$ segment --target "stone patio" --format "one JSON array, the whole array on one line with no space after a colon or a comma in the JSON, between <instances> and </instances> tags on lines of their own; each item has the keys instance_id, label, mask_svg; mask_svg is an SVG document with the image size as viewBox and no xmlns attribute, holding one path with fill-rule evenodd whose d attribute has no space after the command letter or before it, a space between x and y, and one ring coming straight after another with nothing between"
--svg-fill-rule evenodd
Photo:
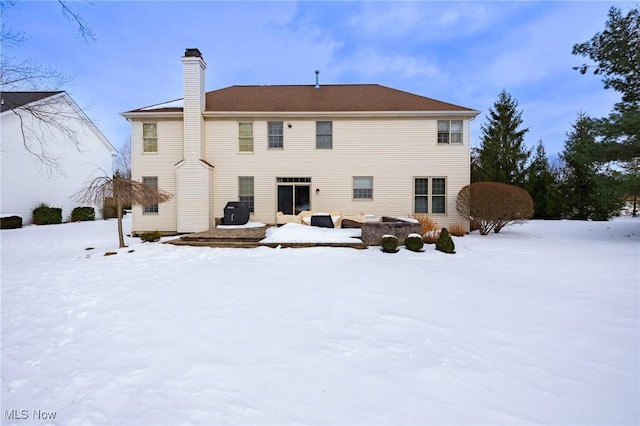
<instances>
[{"instance_id":1,"label":"stone patio","mask_svg":"<svg viewBox=\"0 0 640 426\"><path fill-rule=\"evenodd\" d=\"M227 248L254 248L263 246L268 247L296 248L319 247L343 247L359 249L364 249L368 247L362 242L350 243L261 243L259 242L265 238L268 225L263 227L245 228L218 228L196 233L184 235L172 240L166 241L167 244L191 246Z\"/></svg>"}]
</instances>

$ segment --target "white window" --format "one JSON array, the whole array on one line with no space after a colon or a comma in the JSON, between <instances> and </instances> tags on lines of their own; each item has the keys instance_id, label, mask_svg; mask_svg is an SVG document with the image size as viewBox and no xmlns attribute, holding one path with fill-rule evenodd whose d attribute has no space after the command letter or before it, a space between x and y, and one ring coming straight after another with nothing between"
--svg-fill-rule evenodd
<instances>
[{"instance_id":1,"label":"white window","mask_svg":"<svg viewBox=\"0 0 640 426\"><path fill-rule=\"evenodd\" d=\"M373 196L373 177L370 176L366 177L359 176L361 177L353 177L353 199L363 199L372 200Z\"/></svg>"},{"instance_id":2,"label":"white window","mask_svg":"<svg viewBox=\"0 0 640 426\"><path fill-rule=\"evenodd\" d=\"M143 123L143 152L147 153L156 152L158 147L157 142L157 123Z\"/></svg>"},{"instance_id":3,"label":"white window","mask_svg":"<svg viewBox=\"0 0 640 426\"><path fill-rule=\"evenodd\" d=\"M238 148L239 152L253 152L253 123L239 123L239 143Z\"/></svg>"},{"instance_id":4,"label":"white window","mask_svg":"<svg viewBox=\"0 0 640 426\"><path fill-rule=\"evenodd\" d=\"M155 189L158 189L158 177L142 177L142 183ZM158 204L143 205L143 214L157 214L159 211Z\"/></svg>"},{"instance_id":5,"label":"white window","mask_svg":"<svg viewBox=\"0 0 640 426\"><path fill-rule=\"evenodd\" d=\"M316 149L332 149L332 121L316 121Z\"/></svg>"},{"instance_id":6,"label":"white window","mask_svg":"<svg viewBox=\"0 0 640 426\"><path fill-rule=\"evenodd\" d=\"M414 180L414 213L421 213L446 214L446 178L438 177L416 177Z\"/></svg>"},{"instance_id":7,"label":"white window","mask_svg":"<svg viewBox=\"0 0 640 426\"><path fill-rule=\"evenodd\" d=\"M238 187L239 201L246 204L249 208L249 212L254 212L254 203L255 199L254 194L254 176L240 176L238 179Z\"/></svg>"},{"instance_id":8,"label":"white window","mask_svg":"<svg viewBox=\"0 0 640 426\"><path fill-rule=\"evenodd\" d=\"M428 182L428 178L414 178L414 213L429 213L428 204L428 190L429 186Z\"/></svg>"},{"instance_id":9,"label":"white window","mask_svg":"<svg viewBox=\"0 0 640 426\"><path fill-rule=\"evenodd\" d=\"M277 122L268 122L268 148L283 148L283 121Z\"/></svg>"},{"instance_id":10,"label":"white window","mask_svg":"<svg viewBox=\"0 0 640 426\"><path fill-rule=\"evenodd\" d=\"M461 144L462 140L463 120L439 120L437 126L438 124L438 129L437 142L440 144Z\"/></svg>"}]
</instances>

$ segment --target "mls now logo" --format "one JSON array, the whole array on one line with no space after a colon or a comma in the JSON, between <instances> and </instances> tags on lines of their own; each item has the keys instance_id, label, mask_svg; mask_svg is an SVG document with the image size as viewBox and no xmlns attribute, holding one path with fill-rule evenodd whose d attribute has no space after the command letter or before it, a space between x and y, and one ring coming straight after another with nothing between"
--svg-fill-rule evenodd
<instances>
[{"instance_id":1,"label":"mls now logo","mask_svg":"<svg viewBox=\"0 0 640 426\"><path fill-rule=\"evenodd\" d=\"M25 409L20 410L16 409L12 409L8 410L4 410L4 420L25 420L29 419L42 420L52 420L56 418L56 412L49 411L35 410L30 411Z\"/></svg>"}]
</instances>

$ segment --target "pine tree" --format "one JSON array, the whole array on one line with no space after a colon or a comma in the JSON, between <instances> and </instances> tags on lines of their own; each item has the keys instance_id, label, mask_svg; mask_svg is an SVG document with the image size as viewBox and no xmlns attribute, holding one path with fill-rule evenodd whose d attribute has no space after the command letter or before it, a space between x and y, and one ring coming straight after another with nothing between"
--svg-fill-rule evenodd
<instances>
[{"instance_id":1,"label":"pine tree","mask_svg":"<svg viewBox=\"0 0 640 426\"><path fill-rule=\"evenodd\" d=\"M640 178L633 168L640 156L640 11L636 2L635 7L631 7L625 16L619 8L610 7L604 31L596 33L590 40L573 46L572 54L582 56L591 60L594 64L585 64L573 68L585 74L592 69L593 74L601 76L605 89L613 89L621 94L621 100L617 102L608 117L597 120L597 131L600 138L597 155L600 161L620 161L625 173L617 175L618 182L624 189L626 196L637 199L640 186Z\"/></svg>"},{"instance_id":2,"label":"pine tree","mask_svg":"<svg viewBox=\"0 0 640 426\"><path fill-rule=\"evenodd\" d=\"M499 95L497 100L489 111L487 118L487 123L481 126L482 136L481 147L475 150L472 174L472 181L494 181L509 184L522 185L525 179L526 167L531 152L524 146L524 137L529 128L521 128L522 122L522 111L517 110L518 102L510 94L503 90Z\"/></svg>"},{"instance_id":3,"label":"pine tree","mask_svg":"<svg viewBox=\"0 0 640 426\"><path fill-rule=\"evenodd\" d=\"M607 220L619 212L621 207L621 197L617 182L611 170L604 169L598 159L598 151L595 126L594 120L583 113L579 113L578 118L572 125L572 129L567 135L567 140L561 156L565 164L564 173L564 181L561 187L562 193L567 205L567 214L570 219L582 219Z\"/></svg>"},{"instance_id":4,"label":"pine tree","mask_svg":"<svg viewBox=\"0 0 640 426\"><path fill-rule=\"evenodd\" d=\"M551 170L544 146L541 139L536 148L535 154L527 172L527 177L524 188L529 192L534 202L534 218L557 219L561 217L563 212L563 206L562 197L560 193L558 179Z\"/></svg>"}]
</instances>

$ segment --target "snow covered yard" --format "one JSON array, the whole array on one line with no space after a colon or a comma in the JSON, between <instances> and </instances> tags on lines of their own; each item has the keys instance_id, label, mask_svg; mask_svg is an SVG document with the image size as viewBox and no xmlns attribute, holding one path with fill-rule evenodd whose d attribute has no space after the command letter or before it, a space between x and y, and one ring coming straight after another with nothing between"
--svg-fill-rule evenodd
<instances>
[{"instance_id":1,"label":"snow covered yard","mask_svg":"<svg viewBox=\"0 0 640 426\"><path fill-rule=\"evenodd\" d=\"M457 255L446 255L426 245L424 253L383 254L377 247L364 250L325 248L297 249L215 249L139 243L139 239L127 239L130 247L113 256L102 255L118 246L115 220L4 230L0 233L2 262L2 424L171 424L638 424L640 394L639 339L640 219L623 218L608 222L531 222L484 237L474 234L455 239ZM56 415L54 419L37 419L44 412Z\"/></svg>"}]
</instances>

